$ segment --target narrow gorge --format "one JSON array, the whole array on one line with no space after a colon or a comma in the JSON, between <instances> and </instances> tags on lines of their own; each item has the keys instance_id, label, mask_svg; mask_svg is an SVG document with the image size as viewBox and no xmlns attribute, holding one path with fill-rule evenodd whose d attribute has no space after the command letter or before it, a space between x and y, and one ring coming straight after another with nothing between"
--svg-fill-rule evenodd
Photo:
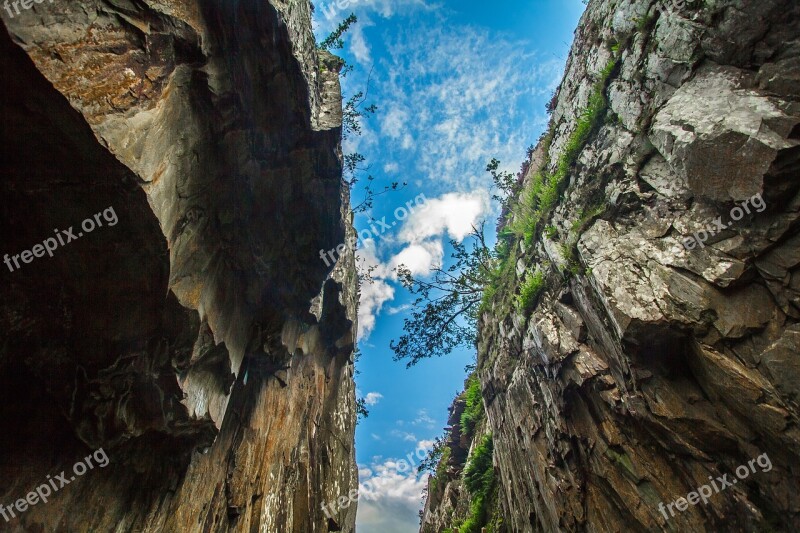
<instances>
[{"instance_id":1,"label":"narrow gorge","mask_svg":"<svg viewBox=\"0 0 800 533\"><path fill-rule=\"evenodd\" d=\"M313 6L308 0L21 0L0 5L4 28L0 33L4 274L0 286L0 532L386 532L355 523L366 502L364 457L357 457L356 423L383 395L356 388L357 362L383 303L426 271L395 260L392 273L365 260L381 238L394 245L412 230L402 220L381 220L392 236L358 240L358 216L380 196L416 186L418 214L447 199L434 180L392 178L362 199L362 184L348 178L364 158L347 150L371 146L385 132L405 150L411 122L427 123L429 109L405 117L388 102L390 123L363 126L373 69L398 64L370 57L360 28L349 41L368 72L366 88L351 97L342 87L351 68L336 50L349 21L321 45L312 20L364 7L366 0ZM507 181L496 212L481 206L494 235L484 247L473 316L475 363L447 413L445 433L435 442L420 436L422 422L397 420L386 432L428 454L424 465L397 486L424 485L419 533L799 531L800 523L800 4L795 0L587 0L559 84L547 108L547 126L515 177ZM434 3L374 0L368 29L412 4L434 10ZM430 68L413 60L412 66L381 81L386 86ZM466 343L461 318L455 335L444 325L436 342ZM388 316L418 310L421 299L390 308ZM440 144L454 142L451 130L430 127ZM435 246L409 237L410 244L436 258ZM438 79L430 84L448 98L460 97ZM463 67L443 52L445 71ZM361 145L347 134L365 129ZM363 430L373 444L387 437ZM376 162L388 175L395 162ZM404 402L423 392L403 390ZM443 34L429 34L431 48Z\"/></svg>"}]
</instances>

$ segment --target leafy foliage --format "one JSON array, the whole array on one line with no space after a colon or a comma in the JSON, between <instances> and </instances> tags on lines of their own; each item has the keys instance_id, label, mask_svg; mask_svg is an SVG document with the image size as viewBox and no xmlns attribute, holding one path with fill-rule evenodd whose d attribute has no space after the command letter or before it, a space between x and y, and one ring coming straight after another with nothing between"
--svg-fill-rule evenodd
<instances>
[{"instance_id":1,"label":"leafy foliage","mask_svg":"<svg viewBox=\"0 0 800 533\"><path fill-rule=\"evenodd\" d=\"M420 474L427 471L431 474L435 474L437 468L445 452L445 448L449 451L447 444L448 434L436 438L433 445L427 454L425 459L421 461L421 462L417 469L417 473Z\"/></svg>"},{"instance_id":2,"label":"leafy foliage","mask_svg":"<svg viewBox=\"0 0 800 533\"><path fill-rule=\"evenodd\" d=\"M537 299L545 285L545 275L543 270L537 269L534 273L527 276L520 289L520 293L517 297L516 304L518 309L525 312L530 312L534 307Z\"/></svg>"},{"instance_id":3,"label":"leafy foliage","mask_svg":"<svg viewBox=\"0 0 800 533\"><path fill-rule=\"evenodd\" d=\"M398 277L408 291L417 297L414 303L415 310L410 317L404 320L404 333L397 342L391 340L390 347L394 352L394 361L406 360L409 368L425 358L435 355L440 356L448 354L457 347L474 345L476 338L476 326L484 289L489 284L496 262L496 253L485 244L483 223L479 229L473 227L471 247L466 241L459 242L451 240L455 262L448 268L434 267L430 281L415 277L403 264L397 268Z\"/></svg>"},{"instance_id":4,"label":"leafy foliage","mask_svg":"<svg viewBox=\"0 0 800 533\"><path fill-rule=\"evenodd\" d=\"M510 229L516 236L528 243L533 242L539 222L545 219L555 205L572 168L591 133L603 120L607 105L605 94L605 86L617 63L617 59L612 59L599 74L599 78L585 108L578 119L575 129L570 136L555 166L555 171L549 175L544 168L534 176L527 190L523 191L519 201L514 207L515 217Z\"/></svg>"},{"instance_id":5,"label":"leafy foliage","mask_svg":"<svg viewBox=\"0 0 800 533\"><path fill-rule=\"evenodd\" d=\"M463 435L472 435L476 426L484 416L484 407L480 384L477 374L473 373L468 379L464 393L464 397L466 405L460 419L460 427Z\"/></svg>"},{"instance_id":6,"label":"leafy foliage","mask_svg":"<svg viewBox=\"0 0 800 533\"><path fill-rule=\"evenodd\" d=\"M489 164L487 164L486 171L490 173L495 186L499 189L500 194L493 194L492 198L500 203L502 208L506 209L509 203L513 198L517 191L517 179L512 173L508 172L503 173L498 171L500 161L493 157Z\"/></svg>"},{"instance_id":7,"label":"leafy foliage","mask_svg":"<svg viewBox=\"0 0 800 533\"><path fill-rule=\"evenodd\" d=\"M367 418L369 416L369 412L366 406L366 400L363 398L356 398L356 411L359 419L363 418Z\"/></svg>"},{"instance_id":8,"label":"leafy foliage","mask_svg":"<svg viewBox=\"0 0 800 533\"><path fill-rule=\"evenodd\" d=\"M471 497L470 514L463 523L455 528L461 533L479 533L489 520L489 511L492 505L493 495L495 491L495 476L493 466L493 442L492 435L488 433L474 449L464 473L464 483Z\"/></svg>"},{"instance_id":9,"label":"leafy foliage","mask_svg":"<svg viewBox=\"0 0 800 533\"><path fill-rule=\"evenodd\" d=\"M475 448L465 471L464 478L465 485L472 496L486 496L491 488L493 469L492 459L493 453L493 439L491 434L487 434Z\"/></svg>"},{"instance_id":10,"label":"leafy foliage","mask_svg":"<svg viewBox=\"0 0 800 533\"><path fill-rule=\"evenodd\" d=\"M438 485L444 480L447 473L448 464L451 456L451 447L444 445L437 465L436 466L435 471L430 479L429 486L429 490L430 494L435 493L438 487L442 487L445 485Z\"/></svg>"},{"instance_id":11,"label":"leafy foliage","mask_svg":"<svg viewBox=\"0 0 800 533\"><path fill-rule=\"evenodd\" d=\"M361 108L365 102L367 97L364 92L359 91L350 97L343 107L342 114L343 139L347 139L351 134L362 135L360 120L364 117L374 114L377 110L377 106L374 104Z\"/></svg>"},{"instance_id":12,"label":"leafy foliage","mask_svg":"<svg viewBox=\"0 0 800 533\"><path fill-rule=\"evenodd\" d=\"M347 101L343 100L342 113L342 140L346 140L353 135L359 136L362 132L361 121L375 114L379 108L374 104L366 105L369 92L371 73L369 74L366 91L355 92ZM365 212L371 208L376 197L389 192L400 190L405 187L407 183L393 182L380 189L373 188L375 179L371 174L366 177L366 184L363 188L364 199L352 209L354 213ZM345 182L352 190L361 179L358 175L360 171L368 171L370 167L363 165L366 159L361 153L356 152L343 155L343 173ZM318 45L318 49L324 50L343 48L342 36L358 18L352 13L324 40ZM340 58L334 58L339 73L343 78L353 68Z\"/></svg>"},{"instance_id":13,"label":"leafy foliage","mask_svg":"<svg viewBox=\"0 0 800 533\"><path fill-rule=\"evenodd\" d=\"M344 45L342 36L349 28L353 24L357 22L357 17L352 12L345 20L341 22L333 32L320 43L318 45L318 49L322 50L341 49Z\"/></svg>"}]
</instances>

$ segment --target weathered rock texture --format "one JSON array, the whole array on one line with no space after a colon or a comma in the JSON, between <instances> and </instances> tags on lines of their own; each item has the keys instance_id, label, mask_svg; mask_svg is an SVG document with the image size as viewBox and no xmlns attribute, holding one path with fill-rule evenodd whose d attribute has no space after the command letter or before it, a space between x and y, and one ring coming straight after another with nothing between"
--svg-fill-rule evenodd
<instances>
[{"instance_id":1,"label":"weathered rock texture","mask_svg":"<svg viewBox=\"0 0 800 533\"><path fill-rule=\"evenodd\" d=\"M15 255L54 235L53 229L74 228L111 205L119 223L97 229L12 273L5 269L0 286L0 420L0 503L8 505L101 446L112 463L76 479L46 504L40 503L0 528L16 531L353 531L355 505L328 520L320 506L357 486L354 452L355 403L352 360L357 293L352 255L345 254L332 270L319 257L319 249L332 249L351 233L348 192L341 179L339 78L315 49L308 2L153 0L41 2L13 17L3 12L5 28L0 36L4 252Z\"/></svg>"},{"instance_id":2,"label":"weathered rock texture","mask_svg":"<svg viewBox=\"0 0 800 533\"><path fill-rule=\"evenodd\" d=\"M487 425L485 419L478 423L472 436L461 433L460 421L465 405L463 397L459 396L454 401L450 408L448 422L446 429L446 446L450 449L438 464L436 473L428 477L427 490L420 528L420 533L432 533L444 531L452 528L454 524L462 522L469 516L472 498L463 481L463 474L475 446L487 432Z\"/></svg>"},{"instance_id":3,"label":"weathered rock texture","mask_svg":"<svg viewBox=\"0 0 800 533\"><path fill-rule=\"evenodd\" d=\"M668 13L652 0L590 1L579 27L553 113L552 136L540 144L525 185L543 163L552 175L606 66L614 66L601 88L609 105L570 168L566 190L529 245L518 243L512 251L512 289L498 296L480 325L479 370L501 486L505 522L510 531L798 531L800 523L800 196L800 6L795 0L717 0L684 4ZM759 468L724 491L667 519L658 508L710 482L708 476L735 478L735 469L766 453L772 469ZM510 303L524 275L538 267L546 271L546 288L532 313L517 312ZM708 239L704 247L684 248L683 240L697 230L714 229L717 216L731 226ZM760 193L766 205L732 221L732 209Z\"/></svg>"}]
</instances>

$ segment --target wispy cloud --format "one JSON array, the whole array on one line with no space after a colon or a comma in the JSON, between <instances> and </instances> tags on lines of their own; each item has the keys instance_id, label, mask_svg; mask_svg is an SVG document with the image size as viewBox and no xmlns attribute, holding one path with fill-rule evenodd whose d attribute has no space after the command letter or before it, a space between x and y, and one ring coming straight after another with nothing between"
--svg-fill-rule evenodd
<instances>
[{"instance_id":1,"label":"wispy cloud","mask_svg":"<svg viewBox=\"0 0 800 533\"><path fill-rule=\"evenodd\" d=\"M403 431L398 430L394 429L390 433L391 436L404 440L402 441L416 442L417 438L414 434Z\"/></svg>"},{"instance_id":2,"label":"wispy cloud","mask_svg":"<svg viewBox=\"0 0 800 533\"><path fill-rule=\"evenodd\" d=\"M514 167L519 164L524 147L535 140L528 137L537 127L541 128L548 121L544 109L532 109L532 101L553 91L562 73L561 61L541 57L523 43L474 27L420 22L409 26L405 30L385 37L390 57L381 62L379 72L373 79L381 101L391 102L390 107L379 114L380 131L393 139L409 136L414 142L400 145L413 156L414 171L421 183L441 183L442 187L468 192L488 187L488 177L482 170L493 156Z\"/></svg>"},{"instance_id":3,"label":"wispy cloud","mask_svg":"<svg viewBox=\"0 0 800 533\"><path fill-rule=\"evenodd\" d=\"M414 12L431 12L440 8L436 2L421 0L321 0L315 3L314 25L317 34L326 34L333 30L339 23L351 13L358 15L359 22L373 20L388 19L398 15L408 14Z\"/></svg>"},{"instance_id":4,"label":"wispy cloud","mask_svg":"<svg viewBox=\"0 0 800 533\"><path fill-rule=\"evenodd\" d=\"M562 72L561 61L541 57L524 43L475 27L432 22L417 14L409 17L409 25L391 33L377 25L366 28L364 35L380 34L387 52L371 72L370 96L382 106L364 134L370 136L357 146L369 161L389 161L381 166L386 173L399 174L414 187L422 187L431 198L405 221L397 234L360 253L374 268L374 283L363 288L359 313L359 339L367 340L386 304L395 298L396 281L395 268L402 263L414 274L423 277L444 260L446 239L462 240L481 219L497 216L489 202L491 179L484 167L494 157L501 159L505 170L516 171L524 155L525 146L532 143L547 121L542 101L556 86ZM346 84L362 91L367 83L367 69L347 77ZM409 1L393 5L404 10L418 4ZM433 11L432 18L440 22L442 11ZM398 13L389 8L385 13Z\"/></svg>"},{"instance_id":5,"label":"wispy cloud","mask_svg":"<svg viewBox=\"0 0 800 533\"><path fill-rule=\"evenodd\" d=\"M436 421L428 415L427 409L422 409L418 411L418 415L416 419L412 421L412 425L423 425L429 428L434 428Z\"/></svg>"}]
</instances>

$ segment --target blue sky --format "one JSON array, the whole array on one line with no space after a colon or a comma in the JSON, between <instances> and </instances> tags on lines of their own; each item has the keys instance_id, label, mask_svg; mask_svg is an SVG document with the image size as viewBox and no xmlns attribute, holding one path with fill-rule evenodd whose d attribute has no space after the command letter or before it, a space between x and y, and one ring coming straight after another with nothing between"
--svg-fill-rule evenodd
<instances>
[{"instance_id":1,"label":"blue sky","mask_svg":"<svg viewBox=\"0 0 800 533\"><path fill-rule=\"evenodd\" d=\"M335 51L355 67L343 81L345 98L359 91L368 92L368 102L378 105L378 112L362 124L363 135L346 139L344 152L362 152L379 187L393 181L408 182L406 189L378 197L370 211L356 217L356 230L369 229L370 217L384 219L390 228L358 245L361 265L373 267L375 282L362 287L359 331L361 352L357 380L359 395L368 399L370 416L357 425L356 443L361 482L372 480L372 487L361 489L357 529L363 533L405 533L418 531L418 512L426 479L398 467L397 460L426 447L443 432L450 404L463 385L465 366L475 359L474 349L466 349L442 358L434 357L407 371L404 363L393 362L389 342L400 336L411 298L396 280L392 269L402 263L421 277L435 264L448 263L450 239L463 240L473 224L488 219L487 228L494 228L498 208L489 201L491 180L484 167L495 156L505 169L517 173L527 146L534 144L547 125L545 106L561 78L574 31L584 7L581 0L513 0L442 2L419 0L359 0L355 2L316 2L315 25L318 41L353 11L360 20L346 35L344 50ZM398 220L395 210L423 194L425 200L409 215ZM353 204L362 200L356 185Z\"/></svg>"}]
</instances>

